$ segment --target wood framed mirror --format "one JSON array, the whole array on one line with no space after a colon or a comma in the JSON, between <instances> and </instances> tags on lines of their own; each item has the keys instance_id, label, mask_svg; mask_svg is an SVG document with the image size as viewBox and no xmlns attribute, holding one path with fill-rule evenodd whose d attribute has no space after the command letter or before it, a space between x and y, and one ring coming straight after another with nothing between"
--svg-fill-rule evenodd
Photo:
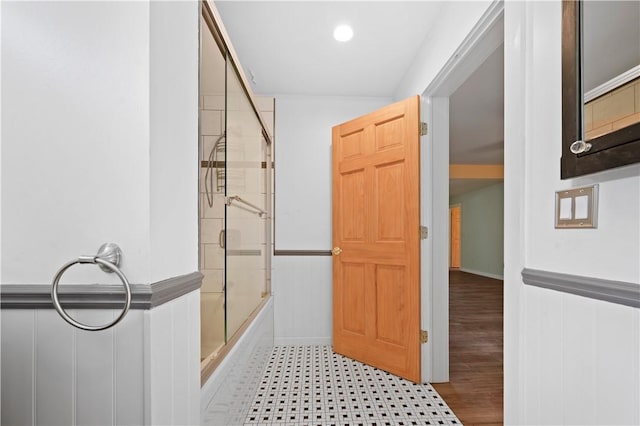
<instances>
[{"instance_id":1,"label":"wood framed mirror","mask_svg":"<svg viewBox=\"0 0 640 426\"><path fill-rule=\"evenodd\" d=\"M640 2L634 1L584 1L563 0L562 37L562 113L563 119L561 173L561 179L567 179L640 162L640 42Z\"/></svg>"}]
</instances>

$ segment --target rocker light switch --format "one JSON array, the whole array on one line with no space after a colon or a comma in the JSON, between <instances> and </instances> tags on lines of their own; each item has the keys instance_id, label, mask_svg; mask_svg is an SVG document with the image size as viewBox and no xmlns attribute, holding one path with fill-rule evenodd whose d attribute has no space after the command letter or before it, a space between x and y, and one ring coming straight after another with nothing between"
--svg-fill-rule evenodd
<instances>
[{"instance_id":1,"label":"rocker light switch","mask_svg":"<svg viewBox=\"0 0 640 426\"><path fill-rule=\"evenodd\" d=\"M571 189L556 192L556 203L555 228L597 228L597 210L598 184L591 186Z\"/></svg>"}]
</instances>

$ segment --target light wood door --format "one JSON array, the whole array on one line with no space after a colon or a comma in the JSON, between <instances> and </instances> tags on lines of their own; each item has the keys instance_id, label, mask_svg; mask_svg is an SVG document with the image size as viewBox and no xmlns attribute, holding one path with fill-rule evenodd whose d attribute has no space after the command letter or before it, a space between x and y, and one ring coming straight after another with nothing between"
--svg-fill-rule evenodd
<instances>
[{"instance_id":1,"label":"light wood door","mask_svg":"<svg viewBox=\"0 0 640 426\"><path fill-rule=\"evenodd\" d=\"M450 268L460 268L460 232L461 210L460 206L454 206L450 208Z\"/></svg>"},{"instance_id":2,"label":"light wood door","mask_svg":"<svg viewBox=\"0 0 640 426\"><path fill-rule=\"evenodd\" d=\"M419 191L419 96L387 106L370 114L334 127L332 140L333 170L333 345L336 352L415 382L420 382L420 280Z\"/></svg>"}]
</instances>

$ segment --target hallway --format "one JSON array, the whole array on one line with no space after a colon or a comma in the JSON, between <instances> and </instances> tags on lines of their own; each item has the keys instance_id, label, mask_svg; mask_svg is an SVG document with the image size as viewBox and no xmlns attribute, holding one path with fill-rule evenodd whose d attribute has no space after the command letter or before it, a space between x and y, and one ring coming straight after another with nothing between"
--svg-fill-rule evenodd
<instances>
[{"instance_id":1,"label":"hallway","mask_svg":"<svg viewBox=\"0 0 640 426\"><path fill-rule=\"evenodd\" d=\"M450 382L433 385L465 426L503 424L503 281L458 271L450 271L449 297L450 301Z\"/></svg>"}]
</instances>

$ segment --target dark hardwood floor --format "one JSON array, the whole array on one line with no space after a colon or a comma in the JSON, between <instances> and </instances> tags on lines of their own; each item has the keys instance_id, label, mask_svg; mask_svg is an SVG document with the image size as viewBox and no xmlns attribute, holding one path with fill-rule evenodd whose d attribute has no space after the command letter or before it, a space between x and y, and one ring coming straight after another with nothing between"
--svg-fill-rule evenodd
<instances>
[{"instance_id":1,"label":"dark hardwood floor","mask_svg":"<svg viewBox=\"0 0 640 426\"><path fill-rule=\"evenodd\" d=\"M503 424L503 281L484 277L458 271L450 271L449 305L450 329L450 382L433 385L465 426Z\"/></svg>"}]
</instances>

